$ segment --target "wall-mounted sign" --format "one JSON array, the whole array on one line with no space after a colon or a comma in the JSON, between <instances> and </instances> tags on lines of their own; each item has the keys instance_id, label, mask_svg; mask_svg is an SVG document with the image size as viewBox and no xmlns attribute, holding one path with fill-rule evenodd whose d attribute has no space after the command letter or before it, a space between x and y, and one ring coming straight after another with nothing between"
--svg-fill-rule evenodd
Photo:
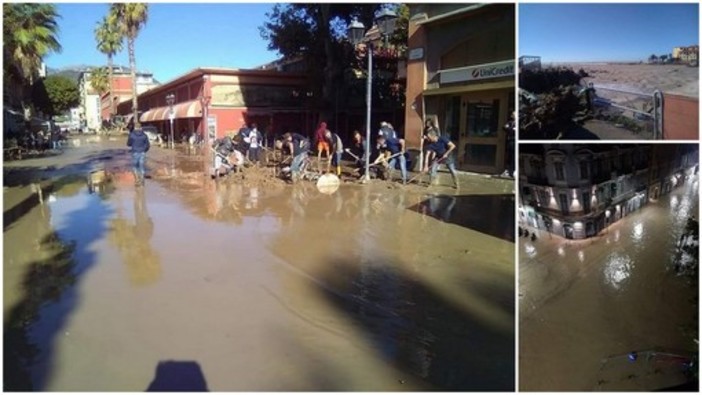
<instances>
[{"instance_id":1,"label":"wall-mounted sign","mask_svg":"<svg viewBox=\"0 0 702 395\"><path fill-rule=\"evenodd\" d=\"M423 46L418 48L414 48L409 51L408 55L408 59L411 60L419 60L423 58L424 56L424 50Z\"/></svg>"},{"instance_id":2,"label":"wall-mounted sign","mask_svg":"<svg viewBox=\"0 0 702 395\"><path fill-rule=\"evenodd\" d=\"M208 118L207 122L208 130L208 135L209 141L212 141L216 139L217 133L217 120L216 115L209 115Z\"/></svg>"},{"instance_id":3,"label":"wall-mounted sign","mask_svg":"<svg viewBox=\"0 0 702 395\"><path fill-rule=\"evenodd\" d=\"M445 70L440 70L440 83L443 84L469 81L504 77L513 76L515 73L515 61L512 60L492 63L465 67Z\"/></svg>"}]
</instances>

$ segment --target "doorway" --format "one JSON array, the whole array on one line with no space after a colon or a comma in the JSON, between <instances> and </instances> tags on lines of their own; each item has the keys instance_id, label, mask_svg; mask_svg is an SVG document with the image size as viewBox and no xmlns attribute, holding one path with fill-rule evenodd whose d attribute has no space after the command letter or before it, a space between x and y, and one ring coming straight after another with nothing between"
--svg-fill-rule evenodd
<instances>
[{"instance_id":1,"label":"doorway","mask_svg":"<svg viewBox=\"0 0 702 395\"><path fill-rule=\"evenodd\" d=\"M507 122L511 105L514 109L513 90L499 90L468 93L462 96L461 119L458 140L458 165L461 169L480 173L495 174L501 173L505 166L505 160L506 134L503 127Z\"/></svg>"}]
</instances>

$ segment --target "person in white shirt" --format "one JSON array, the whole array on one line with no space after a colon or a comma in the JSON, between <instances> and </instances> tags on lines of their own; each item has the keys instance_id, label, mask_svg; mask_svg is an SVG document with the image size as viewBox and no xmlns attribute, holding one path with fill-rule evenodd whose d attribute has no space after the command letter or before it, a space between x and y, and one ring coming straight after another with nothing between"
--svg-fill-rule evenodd
<instances>
[{"instance_id":1,"label":"person in white shirt","mask_svg":"<svg viewBox=\"0 0 702 395\"><path fill-rule=\"evenodd\" d=\"M262 137L260 132L259 132L255 123L253 123L248 133L247 137L244 138L244 140L249 146L248 152L249 160L255 164L258 164L259 160L260 148L262 141Z\"/></svg>"}]
</instances>

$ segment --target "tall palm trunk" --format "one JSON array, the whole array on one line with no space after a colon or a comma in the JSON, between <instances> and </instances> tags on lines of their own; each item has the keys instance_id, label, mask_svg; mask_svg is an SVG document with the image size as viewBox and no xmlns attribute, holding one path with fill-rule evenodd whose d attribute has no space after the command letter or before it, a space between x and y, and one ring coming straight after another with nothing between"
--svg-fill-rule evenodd
<instances>
[{"instance_id":1,"label":"tall palm trunk","mask_svg":"<svg viewBox=\"0 0 702 395\"><path fill-rule=\"evenodd\" d=\"M132 94L133 120L135 125L139 122L138 115L137 86L136 77L135 47L134 49L136 33L136 29L132 29L132 31L128 39L128 45L129 61L131 70L132 88Z\"/></svg>"},{"instance_id":2,"label":"tall palm trunk","mask_svg":"<svg viewBox=\"0 0 702 395\"><path fill-rule=\"evenodd\" d=\"M112 121L113 115L115 112L114 100L113 81L113 58L112 54L108 54L108 64L109 86L108 84L109 90L109 101L110 99L109 108L109 117L111 123Z\"/></svg>"}]
</instances>

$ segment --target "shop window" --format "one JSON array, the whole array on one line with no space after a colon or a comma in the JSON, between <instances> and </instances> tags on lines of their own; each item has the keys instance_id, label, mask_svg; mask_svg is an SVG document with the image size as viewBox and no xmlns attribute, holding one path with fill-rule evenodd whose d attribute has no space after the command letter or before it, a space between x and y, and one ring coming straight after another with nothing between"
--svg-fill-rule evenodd
<instances>
[{"instance_id":1,"label":"shop window","mask_svg":"<svg viewBox=\"0 0 702 395\"><path fill-rule=\"evenodd\" d=\"M455 142L458 141L459 137L460 112L461 98L460 96L454 96L447 98L444 124L444 128L442 131L443 134L449 136L451 140Z\"/></svg>"},{"instance_id":2,"label":"shop window","mask_svg":"<svg viewBox=\"0 0 702 395\"><path fill-rule=\"evenodd\" d=\"M491 104L485 103L468 103L468 109L467 128L469 137L496 137L498 132L499 100L494 100Z\"/></svg>"},{"instance_id":3,"label":"shop window","mask_svg":"<svg viewBox=\"0 0 702 395\"><path fill-rule=\"evenodd\" d=\"M464 155L463 162L465 165L482 166L487 166L491 167L495 166L497 147L496 145L484 145L467 143L464 147Z\"/></svg>"}]
</instances>

